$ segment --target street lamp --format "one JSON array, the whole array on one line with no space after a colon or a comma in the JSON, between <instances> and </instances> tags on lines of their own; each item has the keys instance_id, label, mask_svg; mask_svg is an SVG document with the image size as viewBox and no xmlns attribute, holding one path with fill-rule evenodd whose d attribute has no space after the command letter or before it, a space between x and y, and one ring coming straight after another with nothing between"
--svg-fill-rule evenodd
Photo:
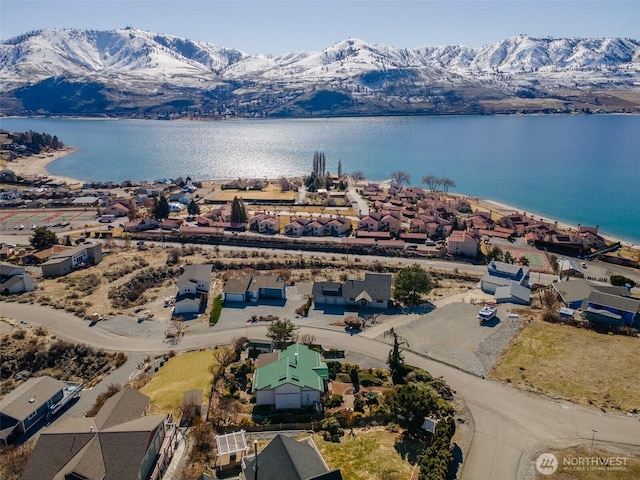
<instances>
[{"instance_id":1,"label":"street lamp","mask_svg":"<svg viewBox=\"0 0 640 480\"><path fill-rule=\"evenodd\" d=\"M597 430L596 429L592 429L593 435L592 433L592 438L591 451L593 452L594 443L595 439L595 435L597 432Z\"/></svg>"}]
</instances>

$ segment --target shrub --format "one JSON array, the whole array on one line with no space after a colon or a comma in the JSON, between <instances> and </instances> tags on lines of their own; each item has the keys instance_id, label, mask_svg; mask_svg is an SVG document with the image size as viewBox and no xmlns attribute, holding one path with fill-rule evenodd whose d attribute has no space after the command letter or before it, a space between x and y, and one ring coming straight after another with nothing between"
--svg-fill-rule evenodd
<instances>
[{"instance_id":1,"label":"shrub","mask_svg":"<svg viewBox=\"0 0 640 480\"><path fill-rule=\"evenodd\" d=\"M12 338L16 339L17 340L22 340L25 338L26 332L24 329L19 329L12 334Z\"/></svg>"},{"instance_id":2,"label":"shrub","mask_svg":"<svg viewBox=\"0 0 640 480\"><path fill-rule=\"evenodd\" d=\"M344 431L339 421L336 417L331 417L322 421L322 428L325 432L323 436L326 441L336 442L336 443L340 441L340 437L344 436Z\"/></svg>"},{"instance_id":3,"label":"shrub","mask_svg":"<svg viewBox=\"0 0 640 480\"><path fill-rule=\"evenodd\" d=\"M116 354L115 360L115 364L116 368L117 368L124 364L127 360L127 355L122 352L120 352Z\"/></svg>"},{"instance_id":4,"label":"shrub","mask_svg":"<svg viewBox=\"0 0 640 480\"><path fill-rule=\"evenodd\" d=\"M375 386L380 386L383 384L383 380L373 374L361 372L358 375L360 385L364 387Z\"/></svg>"},{"instance_id":5,"label":"shrub","mask_svg":"<svg viewBox=\"0 0 640 480\"><path fill-rule=\"evenodd\" d=\"M111 384L106 391L98 395L94 404L90 410L86 412L86 417L94 417L108 399L120 391L121 386L116 384Z\"/></svg>"},{"instance_id":6,"label":"shrub","mask_svg":"<svg viewBox=\"0 0 640 480\"><path fill-rule=\"evenodd\" d=\"M334 394L327 398L324 402L324 406L326 409L330 409L341 406L343 402L343 397L340 395Z\"/></svg>"},{"instance_id":7,"label":"shrub","mask_svg":"<svg viewBox=\"0 0 640 480\"><path fill-rule=\"evenodd\" d=\"M219 319L222 311L223 305L221 294L220 294L215 297L210 315L209 322L210 326L216 325Z\"/></svg>"},{"instance_id":8,"label":"shrub","mask_svg":"<svg viewBox=\"0 0 640 480\"><path fill-rule=\"evenodd\" d=\"M632 280L624 276L620 275L612 275L610 278L610 283L615 286L624 286L628 283L632 288L636 286L636 283Z\"/></svg>"}]
</instances>

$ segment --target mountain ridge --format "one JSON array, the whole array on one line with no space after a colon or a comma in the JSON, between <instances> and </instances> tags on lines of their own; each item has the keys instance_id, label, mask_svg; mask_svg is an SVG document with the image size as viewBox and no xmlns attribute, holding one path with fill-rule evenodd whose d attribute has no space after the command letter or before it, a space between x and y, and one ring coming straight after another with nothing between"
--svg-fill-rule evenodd
<instances>
[{"instance_id":1,"label":"mountain ridge","mask_svg":"<svg viewBox=\"0 0 640 480\"><path fill-rule=\"evenodd\" d=\"M320 51L296 51L281 55L249 55L239 50L175 36L130 28L115 30L37 30L0 42L0 114L85 115L107 115L137 117L176 116L223 117L318 116L409 114L458 114L607 111L640 113L640 41L617 38L593 39L516 36L479 48L455 45L397 48L353 38L342 40Z\"/></svg>"}]
</instances>

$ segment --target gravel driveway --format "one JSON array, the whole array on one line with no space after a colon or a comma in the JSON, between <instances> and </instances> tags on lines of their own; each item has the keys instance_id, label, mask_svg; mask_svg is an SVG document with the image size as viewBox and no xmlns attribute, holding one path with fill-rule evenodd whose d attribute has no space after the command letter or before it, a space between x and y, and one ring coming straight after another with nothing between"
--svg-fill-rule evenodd
<instances>
[{"instance_id":1,"label":"gravel driveway","mask_svg":"<svg viewBox=\"0 0 640 480\"><path fill-rule=\"evenodd\" d=\"M446 305L403 325L396 327L395 331L407 340L411 349L468 372L478 375L488 372L520 326L521 320L517 318L508 318L509 305L500 305L495 320L481 326L476 318L480 306L463 303L452 303ZM384 336L380 335L376 339L382 340Z\"/></svg>"}]
</instances>

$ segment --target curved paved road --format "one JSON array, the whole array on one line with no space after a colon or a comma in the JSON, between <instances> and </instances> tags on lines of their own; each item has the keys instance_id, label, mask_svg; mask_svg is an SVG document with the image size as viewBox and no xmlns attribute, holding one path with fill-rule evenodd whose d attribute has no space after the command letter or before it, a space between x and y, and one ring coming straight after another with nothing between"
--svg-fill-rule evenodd
<instances>
[{"instance_id":1,"label":"curved paved road","mask_svg":"<svg viewBox=\"0 0 640 480\"><path fill-rule=\"evenodd\" d=\"M640 446L640 423L637 418L602 412L559 401L555 401L525 393L500 383L481 379L451 367L429 360L408 350L404 355L407 362L428 370L435 376L442 376L464 399L474 419L475 427L473 441L460 478L468 480L517 479L518 465L523 454L534 445L554 440L591 439L592 429L596 429L598 441ZM212 330L204 334L184 337L176 347L170 346L158 339L120 337L98 328L90 328L86 322L63 311L51 310L45 307L12 303L0 303L3 316L43 326L60 337L68 340L90 344L104 349L134 352L162 353L170 349L185 350L225 343L235 336L245 335L245 328L230 330ZM304 332L313 334L319 342L377 359L386 359L390 345L360 336L348 336L342 332L318 328L302 327ZM266 326L251 326L252 336L264 335Z\"/></svg>"}]
</instances>

